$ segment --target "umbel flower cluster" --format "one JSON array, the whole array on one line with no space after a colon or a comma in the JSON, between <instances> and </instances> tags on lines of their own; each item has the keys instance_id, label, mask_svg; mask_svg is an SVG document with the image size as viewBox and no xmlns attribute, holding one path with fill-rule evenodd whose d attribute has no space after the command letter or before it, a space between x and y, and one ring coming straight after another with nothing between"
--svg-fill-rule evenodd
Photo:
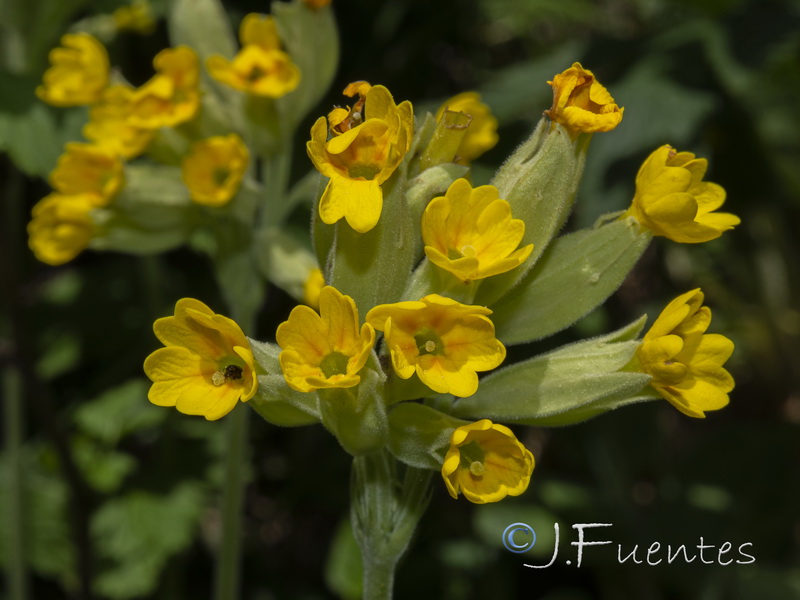
<instances>
[{"instance_id":1,"label":"umbel flower cluster","mask_svg":"<svg viewBox=\"0 0 800 600\"><path fill-rule=\"evenodd\" d=\"M734 349L730 339L707 332L712 316L699 289L672 300L641 339L645 317L604 336L582 340L509 365L506 347L545 338L566 328L602 304L620 285L656 235L681 244L713 240L739 223L737 216L717 211L725 200L724 188L704 180L708 162L666 145L654 150L639 169L630 206L600 218L594 227L559 235L575 201L592 135L613 135L625 112L592 72L575 63L549 80L554 100L528 139L504 162L487 185L473 185L468 165L497 142L497 122L476 92L460 93L434 114L416 114L409 100L398 102L388 88L360 80L344 87L349 104L319 115L304 140L312 168L310 176L288 187L289 159L295 127L317 104L336 70L336 36L330 8L319 2L275 3L273 16L250 14L241 22L238 46L220 22L198 21L186 0L180 0L171 30L178 43L155 56L153 77L137 89L110 73L105 48L88 34L69 34L53 53L38 96L55 105L89 104L86 143L69 143L50 179L54 192L35 206L29 228L30 246L38 258L52 265L69 261L86 248L156 253L186 242L208 253L234 322L193 298L178 299L174 313L153 325L161 347L144 361L152 403L215 421L246 402L269 422L286 427L321 423L355 459L353 527L365 558L393 545L375 538L383 526L371 521L363 462L383 457L412 471L437 472L450 496L484 504L526 492L534 470L535 458L508 426L570 425L635 402L663 398L691 418L725 407L735 383L723 366ZM245 337L262 302L265 278L302 300L275 332L275 344ZM283 230L287 217L305 202L311 207L311 235L301 240ZM420 518L422 501L404 513ZM405 484L380 480L393 490Z\"/></svg>"}]
</instances>

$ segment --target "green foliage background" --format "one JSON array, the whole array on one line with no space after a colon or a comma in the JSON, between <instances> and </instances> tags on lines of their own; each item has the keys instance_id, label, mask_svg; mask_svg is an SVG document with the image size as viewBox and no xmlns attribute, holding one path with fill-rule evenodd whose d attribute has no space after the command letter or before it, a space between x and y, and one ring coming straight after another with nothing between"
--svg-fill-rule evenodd
<instances>
[{"instance_id":1,"label":"green foliage background","mask_svg":"<svg viewBox=\"0 0 800 600\"><path fill-rule=\"evenodd\" d=\"M341 35L342 61L334 88L304 126L342 100L338 90L357 78L386 85L398 99L411 99L418 113L461 91L478 88L501 122L501 143L475 165L473 179L481 184L531 129L551 100L547 80L577 59L594 72L626 110L622 126L593 140L575 213L566 227L588 226L602 213L627 207L637 167L649 152L665 142L710 159L709 178L728 189L726 209L742 217L742 225L713 243L689 247L657 239L611 301L554 342L605 332L647 311L653 317L676 294L700 286L714 312L712 330L734 339L737 349L728 366L738 382L729 407L701 421L684 418L665 402L634 406L571 428L516 431L538 460L531 486L524 496L484 507L453 501L439 485L409 554L399 569L396 596L447 599L537 597L549 600L616 599L786 599L800 596L800 245L800 3L792 0L468 0L461 2L333 0ZM26 247L25 228L32 205L49 191L44 179L67 140L77 139L86 111L54 109L37 101L32 92L46 66L46 54L72 22L116 8L117 2L5 1L0 72L0 266L2 298L0 337L6 448L21 436L19 461L5 451L0 462L0 562L10 569L24 560L31 599L85 598L89 581L98 599L210 597L213 549L219 537L222 431L219 425L148 405L141 362L157 345L150 326L183 296L197 297L221 312L223 304L206 261L186 248L148 259L88 252L58 269L38 264ZM348 506L349 459L322 428L281 429L252 420L250 480L246 496L244 600L358 597L358 557L343 522ZM572 523L614 523L607 536L629 553L634 545L667 544L753 544L754 565L618 564L615 545L587 549L581 569L575 567ZM163 22L153 36L121 35L109 47L114 62L138 85L148 78L152 56L168 44ZM253 338L270 339L293 305L279 289L270 289ZM501 546L502 529L514 521L530 522L540 536L532 555L512 555ZM522 563L549 561L553 521L561 524L561 555L552 568L533 571ZM269 10L266 2L225 2L234 25L246 12ZM20 499L24 539L13 539L14 498ZM294 162L297 180L310 169L299 139ZM513 349L514 359L547 349L534 344ZM304 228L308 217L299 210L296 224ZM16 414L11 397L23 399Z\"/></svg>"}]
</instances>

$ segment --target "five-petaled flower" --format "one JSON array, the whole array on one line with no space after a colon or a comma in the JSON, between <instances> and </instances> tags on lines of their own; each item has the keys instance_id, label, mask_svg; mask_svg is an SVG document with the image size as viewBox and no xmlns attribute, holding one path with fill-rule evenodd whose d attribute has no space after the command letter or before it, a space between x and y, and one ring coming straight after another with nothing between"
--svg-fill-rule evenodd
<instances>
[{"instance_id":1,"label":"five-petaled flower","mask_svg":"<svg viewBox=\"0 0 800 600\"><path fill-rule=\"evenodd\" d=\"M35 205L32 210L32 218L28 225L29 246L38 260L50 265L61 265L73 259L88 246L94 231L93 222L89 212L97 206L95 196L90 194L78 194L72 195L50 194Z\"/></svg>"},{"instance_id":2,"label":"five-petaled flower","mask_svg":"<svg viewBox=\"0 0 800 600\"><path fill-rule=\"evenodd\" d=\"M699 418L705 417L705 411L717 410L727 405L729 401L728 393L734 388L734 379L722 366L734 351L734 343L723 335L705 333L711 321L711 310L702 304L705 297L699 288L677 297L664 309L645 336L637 351L635 362L638 362L638 369L652 377L650 384L657 392L680 411L689 416Z\"/></svg>"},{"instance_id":3,"label":"five-petaled flower","mask_svg":"<svg viewBox=\"0 0 800 600\"><path fill-rule=\"evenodd\" d=\"M105 206L114 198L124 184L125 179L123 165L118 155L99 145L71 142L66 145L65 152L59 157L56 167L50 174L49 181L54 189L64 195L83 194L93 195L95 206Z\"/></svg>"},{"instance_id":4,"label":"five-petaled flower","mask_svg":"<svg viewBox=\"0 0 800 600\"><path fill-rule=\"evenodd\" d=\"M450 447L445 457L441 472L448 491L453 498L457 499L460 492L471 502L480 504L500 501L508 495L516 496L526 492L535 464L534 457L506 426L492 423L488 418L455 429L451 437Z\"/></svg>"},{"instance_id":5,"label":"five-petaled flower","mask_svg":"<svg viewBox=\"0 0 800 600\"><path fill-rule=\"evenodd\" d=\"M117 84L107 88L99 102L92 106L89 113L89 121L82 130L85 137L104 149L128 159L134 158L143 152L155 136L153 130L140 128L130 125L129 118L131 111L131 103L134 90L129 85Z\"/></svg>"},{"instance_id":6,"label":"five-petaled flower","mask_svg":"<svg viewBox=\"0 0 800 600\"><path fill-rule=\"evenodd\" d=\"M553 122L561 124L574 133L593 133L613 130L622 120L624 109L619 107L605 87L598 82L591 71L585 69L577 62L547 83L553 88L553 105L545 113Z\"/></svg>"},{"instance_id":7,"label":"five-petaled flower","mask_svg":"<svg viewBox=\"0 0 800 600\"><path fill-rule=\"evenodd\" d=\"M323 223L332 224L344 217L349 225L360 234L370 230L377 224L382 210L383 196L381 185L393 174L409 149L413 131L413 114L411 105L407 100L396 106L390 92L383 86L372 86L367 93L364 106L363 122L328 140L328 124L325 117L320 117L312 127L311 140L307 144L307 152L315 166L322 174L330 179L320 200L319 213Z\"/></svg>"},{"instance_id":8,"label":"five-petaled flower","mask_svg":"<svg viewBox=\"0 0 800 600\"><path fill-rule=\"evenodd\" d=\"M239 401L246 402L254 396L257 390L255 364L250 344L241 329L233 320L213 312L208 306L196 299L184 298L176 303L174 315L156 320L153 327L156 336L165 345L148 356L144 364L144 371L153 382L147 398L157 406L174 406L183 414L202 415L209 420L216 420L229 413Z\"/></svg>"},{"instance_id":9,"label":"five-petaled flower","mask_svg":"<svg viewBox=\"0 0 800 600\"><path fill-rule=\"evenodd\" d=\"M494 147L498 141L498 136L497 132L498 122L487 105L481 101L480 93L475 92L464 92L453 97L446 101L438 110L436 116L438 122L446 110L468 114L471 118L468 128L456 153L457 157L457 163L466 165Z\"/></svg>"},{"instance_id":10,"label":"five-petaled flower","mask_svg":"<svg viewBox=\"0 0 800 600\"><path fill-rule=\"evenodd\" d=\"M437 393L450 393L460 397L466 397L476 393L478 386L477 372L490 370L500 365L506 356L506 348L496 339L494 326L487 316L493 311L483 306L467 305L432 293L418 301L407 301L376 306L366 315L366 321L384 333L395 373L403 379L408 379L416 372L422 382Z\"/></svg>"},{"instance_id":11,"label":"five-petaled flower","mask_svg":"<svg viewBox=\"0 0 800 600\"><path fill-rule=\"evenodd\" d=\"M44 73L42 85L36 88L36 95L46 103L57 106L74 106L91 104L99 100L104 90L108 86L110 66L106 49L97 39L86 33L66 34L60 39L61 46L51 50L49 56L51 67Z\"/></svg>"},{"instance_id":12,"label":"five-petaled flower","mask_svg":"<svg viewBox=\"0 0 800 600\"><path fill-rule=\"evenodd\" d=\"M450 272L464 282L488 277L509 271L524 262L533 250L533 244L517 249L524 235L525 225L522 220L512 219L510 206L507 201L500 199L497 188L489 185L472 188L467 179L457 179L448 189L445 196L434 198L428 205L423 214L421 227L425 253L430 260L439 267Z\"/></svg>"},{"instance_id":13,"label":"five-petaled flower","mask_svg":"<svg viewBox=\"0 0 800 600\"><path fill-rule=\"evenodd\" d=\"M356 386L360 381L359 371L364 367L375 341L375 329L366 323L359 328L358 312L354 300L329 285L322 289L319 298L319 314L308 306L300 305L293 309L288 319L277 328L276 339L282 350L279 359L285 378L289 386L301 392L307 392L324 388L347 388Z\"/></svg>"},{"instance_id":14,"label":"five-petaled flower","mask_svg":"<svg viewBox=\"0 0 800 600\"><path fill-rule=\"evenodd\" d=\"M152 78L133 92L130 102L130 111L128 122L130 126L147 129L157 129L163 127L172 127L192 119L196 114L200 106L200 97L199 86L200 74L198 57L194 50L186 45L163 50L154 57L153 62L156 73Z\"/></svg>"},{"instance_id":15,"label":"five-petaled flower","mask_svg":"<svg viewBox=\"0 0 800 600\"><path fill-rule=\"evenodd\" d=\"M664 145L652 153L641 166L636 178L636 191L632 204L622 217L633 216L641 226L652 231L654 235L666 237L674 241L684 243L698 243L713 240L740 223L739 217L729 213L713 212L725 202L726 192L720 185L702 180L709 164L706 159L696 158L694 154L687 152L678 152L669 145Z\"/></svg>"},{"instance_id":16,"label":"five-petaled flower","mask_svg":"<svg viewBox=\"0 0 800 600\"><path fill-rule=\"evenodd\" d=\"M198 204L218 207L227 204L237 193L249 161L249 153L246 146L238 135L230 134L226 136L217 136L196 142L192 146L188 155L183 159L182 166L183 180L190 192L191 199Z\"/></svg>"},{"instance_id":17,"label":"five-petaled flower","mask_svg":"<svg viewBox=\"0 0 800 600\"><path fill-rule=\"evenodd\" d=\"M271 16L252 13L246 16L240 25L240 40L242 47L232 61L218 55L211 56L207 60L206 65L210 75L219 81L233 88L253 95L271 98L279 98L294 90L300 82L300 71L288 55L280 49L280 41L276 24Z\"/></svg>"}]
</instances>

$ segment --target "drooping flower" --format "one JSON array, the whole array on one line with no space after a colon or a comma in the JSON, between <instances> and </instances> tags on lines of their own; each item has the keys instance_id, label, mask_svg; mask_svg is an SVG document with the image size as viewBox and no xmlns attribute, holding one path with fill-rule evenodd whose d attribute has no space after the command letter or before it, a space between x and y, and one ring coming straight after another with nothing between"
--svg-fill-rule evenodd
<instances>
[{"instance_id":1,"label":"drooping flower","mask_svg":"<svg viewBox=\"0 0 800 600\"><path fill-rule=\"evenodd\" d=\"M249 153L246 146L238 135L230 134L226 136L217 136L196 142L192 146L188 155L183 159L182 166L183 180L190 192L191 199L198 204L217 207L227 204L237 193L249 161Z\"/></svg>"},{"instance_id":2,"label":"drooping flower","mask_svg":"<svg viewBox=\"0 0 800 600\"><path fill-rule=\"evenodd\" d=\"M100 101L91 108L89 114L89 122L83 127L83 135L96 145L105 149L111 153L120 155L128 159L134 158L142 153L153 139L154 135L153 130L134 127L130 125L129 119L133 89L125 85L117 84L107 88Z\"/></svg>"},{"instance_id":3,"label":"drooping flower","mask_svg":"<svg viewBox=\"0 0 800 600\"><path fill-rule=\"evenodd\" d=\"M322 288L319 299L319 314L309 307L302 305L294 307L288 319L277 328L276 339L282 350L279 359L285 378L289 386L301 392L307 392L324 388L347 388L355 386L360 382L359 371L364 367L375 341L375 331L372 326L366 323L359 328L358 311L352 298L342 294L332 286Z\"/></svg>"},{"instance_id":4,"label":"drooping flower","mask_svg":"<svg viewBox=\"0 0 800 600\"><path fill-rule=\"evenodd\" d=\"M467 179L457 179L443 196L435 198L428 204L423 214L421 227L425 253L432 262L465 282L507 272L524 262L533 250L533 244L517 249L524 235L525 225L522 220L512 219L510 204L500 198L497 188L487 185L473 189Z\"/></svg>"},{"instance_id":5,"label":"drooping flower","mask_svg":"<svg viewBox=\"0 0 800 600\"><path fill-rule=\"evenodd\" d=\"M699 288L679 296L667 305L644 337L636 353L637 369L653 377L650 384L658 393L685 415L703 419L705 411L721 409L729 403L728 393L735 387L731 374L722 367L734 350L734 343L723 335L705 333L711 321L711 310L703 305L704 295Z\"/></svg>"},{"instance_id":6,"label":"drooping flower","mask_svg":"<svg viewBox=\"0 0 800 600\"><path fill-rule=\"evenodd\" d=\"M433 294L416 301L407 301L376 306L366 315L366 321L384 333L395 373L403 379L409 379L415 372L422 382L437 393L450 393L460 397L466 397L476 393L478 386L477 372L490 370L501 364L506 354L505 346L496 339L494 326L487 316L493 312L487 307L462 304L452 299Z\"/></svg>"},{"instance_id":7,"label":"drooping flower","mask_svg":"<svg viewBox=\"0 0 800 600\"><path fill-rule=\"evenodd\" d=\"M194 50L186 45L162 50L154 57L153 62L156 73L151 79L133 92L130 103L131 110L128 122L130 126L147 129L157 129L163 127L172 127L192 119L196 114L200 106L199 79L200 75L198 57Z\"/></svg>"},{"instance_id":8,"label":"drooping flower","mask_svg":"<svg viewBox=\"0 0 800 600\"><path fill-rule=\"evenodd\" d=\"M725 202L726 192L720 185L702 180L709 164L706 159L696 158L694 154L687 152L678 152L669 145L664 145L652 153L641 166L636 178L636 191L632 204L622 217L633 216L641 226L652 231L654 235L666 237L674 241L684 243L697 243L709 241L717 238L740 223L739 217L729 213L713 212Z\"/></svg>"},{"instance_id":9,"label":"drooping flower","mask_svg":"<svg viewBox=\"0 0 800 600\"><path fill-rule=\"evenodd\" d=\"M150 4L145 0L134 0L131 4L120 6L111 14L118 31L130 31L146 35L150 34L155 30L156 22L154 18Z\"/></svg>"},{"instance_id":10,"label":"drooping flower","mask_svg":"<svg viewBox=\"0 0 800 600\"><path fill-rule=\"evenodd\" d=\"M174 315L156 320L153 327L156 336L165 345L148 356L144 363L144 371L153 383L148 394L149 401L159 406L174 406L183 414L202 415L209 420L216 420L230 412L240 399L244 403L254 396L257 390L255 364L250 344L239 326L232 320L211 310L208 306L196 299L184 298L176 303Z\"/></svg>"},{"instance_id":11,"label":"drooping flower","mask_svg":"<svg viewBox=\"0 0 800 600\"><path fill-rule=\"evenodd\" d=\"M619 107L605 87L598 82L591 71L584 69L577 61L569 68L554 77L553 81L547 81L553 89L553 105L545 113L553 122L561 124L575 133L590 133L610 131L621 122L624 109Z\"/></svg>"},{"instance_id":12,"label":"drooping flower","mask_svg":"<svg viewBox=\"0 0 800 600\"><path fill-rule=\"evenodd\" d=\"M387 88L380 86L372 86L367 93L364 107L363 122L328 140L328 125L324 116L317 120L311 131L311 140L307 144L307 152L315 166L322 174L330 179L320 201L319 212L323 223L332 224L344 217L353 229L364 234L377 224L382 210L383 194L381 186L394 172L410 147L413 130L413 114L411 105L407 100L397 106Z\"/></svg>"},{"instance_id":13,"label":"drooping flower","mask_svg":"<svg viewBox=\"0 0 800 600\"><path fill-rule=\"evenodd\" d=\"M42 84L36 90L37 96L46 103L57 106L74 106L91 104L99 100L104 90L108 85L110 68L108 56L104 45L91 35L84 33L62 35L61 46L50 51L49 57L51 66L44 74Z\"/></svg>"},{"instance_id":14,"label":"drooping flower","mask_svg":"<svg viewBox=\"0 0 800 600\"><path fill-rule=\"evenodd\" d=\"M300 71L288 55L280 49L280 40L274 19L270 16L251 13L244 18L240 27L240 40L242 48L231 61L219 55L210 56L207 60L206 65L210 75L215 79L233 88L253 95L271 98L279 98L294 90L298 86L300 79Z\"/></svg>"},{"instance_id":15,"label":"drooping flower","mask_svg":"<svg viewBox=\"0 0 800 600\"><path fill-rule=\"evenodd\" d=\"M457 151L457 164L468 164L495 146L498 140L497 130L498 124L489 107L481 101L480 93L474 92L464 92L449 99L440 107L436 115L437 122L441 118L445 110L464 113L469 115L471 119L465 135Z\"/></svg>"},{"instance_id":16,"label":"drooping flower","mask_svg":"<svg viewBox=\"0 0 800 600\"><path fill-rule=\"evenodd\" d=\"M517 496L525 492L529 484L535 462L533 455L516 438L510 429L502 425L494 424L489 419L485 419L457 428L451 436L450 447L445 457L441 472L448 491L453 498L457 499L460 492L471 502L481 504L500 501L508 495Z\"/></svg>"},{"instance_id":17,"label":"drooping flower","mask_svg":"<svg viewBox=\"0 0 800 600\"><path fill-rule=\"evenodd\" d=\"M125 181L123 166L119 156L98 145L73 142L66 145L64 154L59 157L56 167L50 174L49 181L53 188L64 195L86 194L94 196L95 206L105 206L113 199L123 186Z\"/></svg>"},{"instance_id":18,"label":"drooping flower","mask_svg":"<svg viewBox=\"0 0 800 600\"><path fill-rule=\"evenodd\" d=\"M325 285L325 281L323 273L320 268L314 268L309 274L304 284L303 291L303 302L315 310L319 308L319 302L321 291Z\"/></svg>"},{"instance_id":19,"label":"drooping flower","mask_svg":"<svg viewBox=\"0 0 800 600\"><path fill-rule=\"evenodd\" d=\"M89 245L94 229L90 211L97 206L95 196L84 194L72 195L50 194L35 205L32 210L32 218L28 225L29 246L38 260L50 265L61 265L73 259Z\"/></svg>"}]
</instances>

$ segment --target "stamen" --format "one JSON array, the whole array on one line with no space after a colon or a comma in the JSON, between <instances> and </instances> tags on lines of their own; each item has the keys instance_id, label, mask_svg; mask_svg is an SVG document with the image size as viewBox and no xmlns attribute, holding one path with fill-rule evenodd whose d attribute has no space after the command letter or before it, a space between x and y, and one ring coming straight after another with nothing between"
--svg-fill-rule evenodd
<instances>
[{"instance_id":1,"label":"stamen","mask_svg":"<svg viewBox=\"0 0 800 600\"><path fill-rule=\"evenodd\" d=\"M211 379L213 385L218 386L222 385L226 380L225 374L222 371L218 370L212 374Z\"/></svg>"},{"instance_id":2,"label":"stamen","mask_svg":"<svg viewBox=\"0 0 800 600\"><path fill-rule=\"evenodd\" d=\"M482 462L477 461L473 461L470 465L469 469L472 475L477 477L483 475L485 471L485 468Z\"/></svg>"}]
</instances>

